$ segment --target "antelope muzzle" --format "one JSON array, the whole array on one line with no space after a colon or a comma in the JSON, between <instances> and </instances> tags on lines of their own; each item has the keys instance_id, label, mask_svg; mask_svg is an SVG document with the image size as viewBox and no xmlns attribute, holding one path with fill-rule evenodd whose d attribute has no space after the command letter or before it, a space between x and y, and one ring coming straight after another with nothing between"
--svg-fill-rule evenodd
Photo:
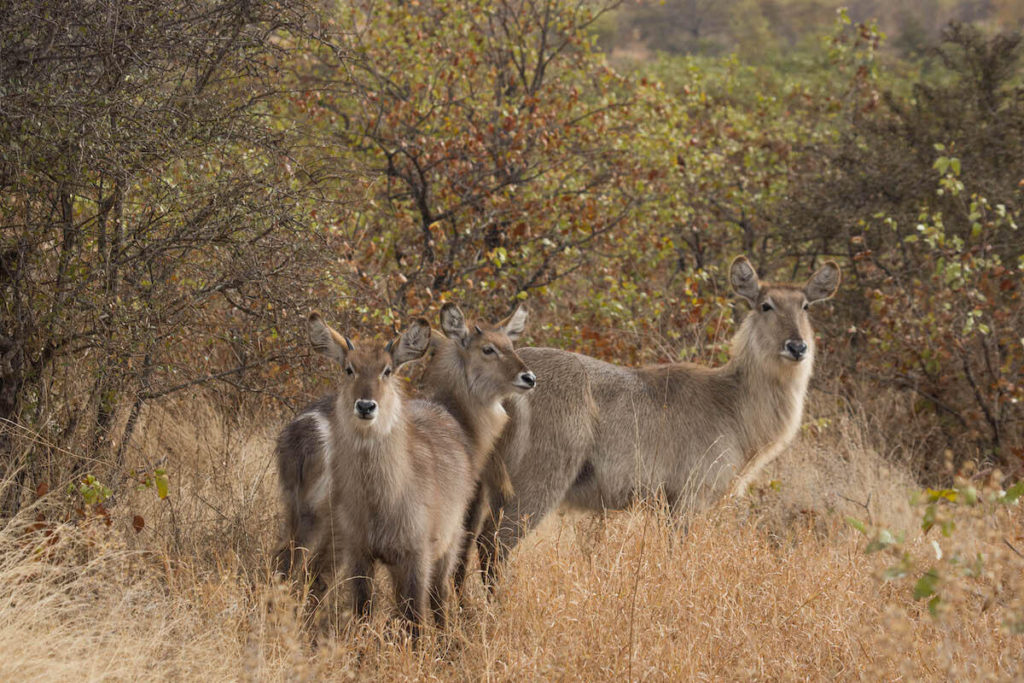
<instances>
[{"instance_id":1,"label":"antelope muzzle","mask_svg":"<svg viewBox=\"0 0 1024 683\"><path fill-rule=\"evenodd\" d=\"M377 416L378 410L378 405L376 401L372 400L359 399L355 401L354 411L357 417L364 420L372 420Z\"/></svg>"},{"instance_id":2,"label":"antelope muzzle","mask_svg":"<svg viewBox=\"0 0 1024 683\"><path fill-rule=\"evenodd\" d=\"M536 385L537 380L535 374L531 371L528 370L519 374L513 384L518 388L524 391L531 391Z\"/></svg>"},{"instance_id":3,"label":"antelope muzzle","mask_svg":"<svg viewBox=\"0 0 1024 683\"><path fill-rule=\"evenodd\" d=\"M795 362L801 361L806 355L808 347L806 343L801 338L787 340L784 345L783 356Z\"/></svg>"}]
</instances>

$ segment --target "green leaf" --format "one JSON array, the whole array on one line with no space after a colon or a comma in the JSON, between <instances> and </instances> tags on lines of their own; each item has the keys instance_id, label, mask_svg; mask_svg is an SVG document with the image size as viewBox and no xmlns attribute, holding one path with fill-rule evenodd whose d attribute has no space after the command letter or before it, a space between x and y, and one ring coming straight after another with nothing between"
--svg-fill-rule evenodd
<instances>
[{"instance_id":1,"label":"green leaf","mask_svg":"<svg viewBox=\"0 0 1024 683\"><path fill-rule=\"evenodd\" d=\"M891 543L888 543L879 538L873 540L866 546L865 551L866 554L872 554L880 551L885 549L891 545Z\"/></svg>"},{"instance_id":2,"label":"green leaf","mask_svg":"<svg viewBox=\"0 0 1024 683\"><path fill-rule=\"evenodd\" d=\"M921 525L922 531L926 533L934 526L936 514L936 507L933 503L927 506L927 507L923 516Z\"/></svg>"},{"instance_id":3,"label":"green leaf","mask_svg":"<svg viewBox=\"0 0 1024 683\"><path fill-rule=\"evenodd\" d=\"M930 489L926 489L926 496L930 502L935 502L941 499L945 499L951 502L957 502L958 498L958 491L955 489L943 489L937 490L928 488Z\"/></svg>"},{"instance_id":4,"label":"green leaf","mask_svg":"<svg viewBox=\"0 0 1024 683\"><path fill-rule=\"evenodd\" d=\"M169 482L165 470L161 468L154 471L154 478L157 489L158 496L161 500L167 498Z\"/></svg>"},{"instance_id":5,"label":"green leaf","mask_svg":"<svg viewBox=\"0 0 1024 683\"><path fill-rule=\"evenodd\" d=\"M940 605L941 601L939 596L935 595L928 603L928 609L933 617L938 617L938 609Z\"/></svg>"},{"instance_id":6,"label":"green leaf","mask_svg":"<svg viewBox=\"0 0 1024 683\"><path fill-rule=\"evenodd\" d=\"M1017 501L1024 493L1024 479L1022 479L1008 489L1000 499L1001 502L1011 504Z\"/></svg>"},{"instance_id":7,"label":"green leaf","mask_svg":"<svg viewBox=\"0 0 1024 683\"><path fill-rule=\"evenodd\" d=\"M933 595L936 593L937 586L939 579L937 572L933 568L921 576L916 583L913 590L913 596L916 601Z\"/></svg>"},{"instance_id":8,"label":"green leaf","mask_svg":"<svg viewBox=\"0 0 1024 683\"><path fill-rule=\"evenodd\" d=\"M903 534L899 533L895 535L885 528L880 528L875 539L871 541L865 549L865 553L869 554L880 551L903 542Z\"/></svg>"},{"instance_id":9,"label":"green leaf","mask_svg":"<svg viewBox=\"0 0 1024 683\"><path fill-rule=\"evenodd\" d=\"M851 526L863 534L867 535L867 528L863 522L851 516L847 516L843 519Z\"/></svg>"},{"instance_id":10,"label":"green leaf","mask_svg":"<svg viewBox=\"0 0 1024 683\"><path fill-rule=\"evenodd\" d=\"M882 575L883 579L887 581L896 580L904 577L907 573L907 566L903 563L894 565L884 570Z\"/></svg>"},{"instance_id":11,"label":"green leaf","mask_svg":"<svg viewBox=\"0 0 1024 683\"><path fill-rule=\"evenodd\" d=\"M964 501L967 505L975 505L978 501L978 497L977 490L972 486L968 486L961 490Z\"/></svg>"}]
</instances>

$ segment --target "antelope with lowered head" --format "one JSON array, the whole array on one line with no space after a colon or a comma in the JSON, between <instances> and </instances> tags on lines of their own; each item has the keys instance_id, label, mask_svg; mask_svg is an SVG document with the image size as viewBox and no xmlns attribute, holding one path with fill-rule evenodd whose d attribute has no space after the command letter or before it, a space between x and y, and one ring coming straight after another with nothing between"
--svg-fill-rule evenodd
<instances>
[{"instance_id":1,"label":"antelope with lowered head","mask_svg":"<svg viewBox=\"0 0 1024 683\"><path fill-rule=\"evenodd\" d=\"M423 376L423 385L430 399L444 406L456 419L467 435L470 444L471 472L476 484L476 494L465 516L465 533L454 578L456 586L461 586L465 575L466 561L480 527L484 513L495 495L510 495L507 473L501 463L490 458L494 445L506 424L508 417L502 405L503 399L532 391L538 380L516 353L512 343L524 332L528 311L521 305L507 318L494 325L474 324L471 331L462 312L455 303L446 303L439 314L443 336L435 334L433 355Z\"/></svg>"},{"instance_id":2,"label":"antelope with lowered head","mask_svg":"<svg viewBox=\"0 0 1024 683\"><path fill-rule=\"evenodd\" d=\"M278 462L286 513L286 545L279 553L279 567L288 568L292 547L305 547L312 555L313 569L329 580L340 574L352 583L356 616L369 614L373 565L379 561L389 568L400 613L412 623L415 636L424 616L428 599L441 622L451 573L461 547L463 516L473 492L469 444L461 427L445 409L433 402L404 399L396 374L401 365L421 357L429 348L432 330L424 319L415 320L399 339L385 345L357 345L325 324L316 312L309 317L309 333L314 349L335 361L340 368L337 392L311 405L286 427L278 442Z\"/></svg>"},{"instance_id":3,"label":"antelope with lowered head","mask_svg":"<svg viewBox=\"0 0 1024 683\"><path fill-rule=\"evenodd\" d=\"M738 256L730 266L731 288L753 307L734 335L730 361L718 369L683 363L633 368L618 366L583 355L549 348L520 348L520 357L545 380L533 393L507 402L510 423L496 446L495 457L503 460L515 494L492 504L492 513L477 540L485 580L492 581L506 553L560 503L589 510L623 509L638 497L662 494L676 513L712 502L729 491L742 494L758 471L776 456L798 431L814 359L814 335L807 312L809 306L834 295L841 279L837 263L828 260L804 285L761 283L747 258Z\"/></svg>"}]
</instances>

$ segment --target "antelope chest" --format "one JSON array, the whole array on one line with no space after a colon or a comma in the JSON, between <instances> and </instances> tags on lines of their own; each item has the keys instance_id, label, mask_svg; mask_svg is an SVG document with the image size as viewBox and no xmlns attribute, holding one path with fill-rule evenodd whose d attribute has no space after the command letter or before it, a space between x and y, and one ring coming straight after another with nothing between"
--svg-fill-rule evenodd
<instances>
[{"instance_id":1,"label":"antelope chest","mask_svg":"<svg viewBox=\"0 0 1024 683\"><path fill-rule=\"evenodd\" d=\"M369 517L366 532L365 544L371 555L386 563L393 564L410 551L421 546L426 535L423 515L407 506L380 508L375 506L367 511Z\"/></svg>"},{"instance_id":2,"label":"antelope chest","mask_svg":"<svg viewBox=\"0 0 1024 683\"><path fill-rule=\"evenodd\" d=\"M489 453L498 437L501 433L509 419L508 415L500 401L495 401L484 414L477 432L477 439L476 450L481 457Z\"/></svg>"},{"instance_id":3,"label":"antelope chest","mask_svg":"<svg viewBox=\"0 0 1024 683\"><path fill-rule=\"evenodd\" d=\"M798 432L802 419L803 408L809 371L806 371L789 395L782 398L778 404L781 408L778 418L779 426L774 431L765 426L765 433L771 434L754 453L750 453L750 458L742 468L739 475L730 488L731 495L744 495L747 489L762 469L775 459Z\"/></svg>"}]
</instances>

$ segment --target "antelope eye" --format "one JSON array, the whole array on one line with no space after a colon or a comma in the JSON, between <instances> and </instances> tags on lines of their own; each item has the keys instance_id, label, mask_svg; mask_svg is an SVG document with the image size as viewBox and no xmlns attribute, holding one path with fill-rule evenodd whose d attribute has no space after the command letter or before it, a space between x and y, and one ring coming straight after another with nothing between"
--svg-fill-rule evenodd
<instances>
[{"instance_id":1,"label":"antelope eye","mask_svg":"<svg viewBox=\"0 0 1024 683\"><path fill-rule=\"evenodd\" d=\"M345 373L350 376L354 375L354 369L350 366L346 366L345 369Z\"/></svg>"},{"instance_id":2,"label":"antelope eye","mask_svg":"<svg viewBox=\"0 0 1024 683\"><path fill-rule=\"evenodd\" d=\"M486 346L482 348L482 352L486 355L492 355L495 353L495 349L491 346Z\"/></svg>"},{"instance_id":3,"label":"antelope eye","mask_svg":"<svg viewBox=\"0 0 1024 683\"><path fill-rule=\"evenodd\" d=\"M763 304L762 302L761 310L764 312L768 312L774 310L773 305L768 302L764 302Z\"/></svg>"},{"instance_id":4,"label":"antelope eye","mask_svg":"<svg viewBox=\"0 0 1024 683\"><path fill-rule=\"evenodd\" d=\"M391 376L392 372L392 368L390 367L386 367L383 372L383 377L386 378Z\"/></svg>"}]
</instances>

